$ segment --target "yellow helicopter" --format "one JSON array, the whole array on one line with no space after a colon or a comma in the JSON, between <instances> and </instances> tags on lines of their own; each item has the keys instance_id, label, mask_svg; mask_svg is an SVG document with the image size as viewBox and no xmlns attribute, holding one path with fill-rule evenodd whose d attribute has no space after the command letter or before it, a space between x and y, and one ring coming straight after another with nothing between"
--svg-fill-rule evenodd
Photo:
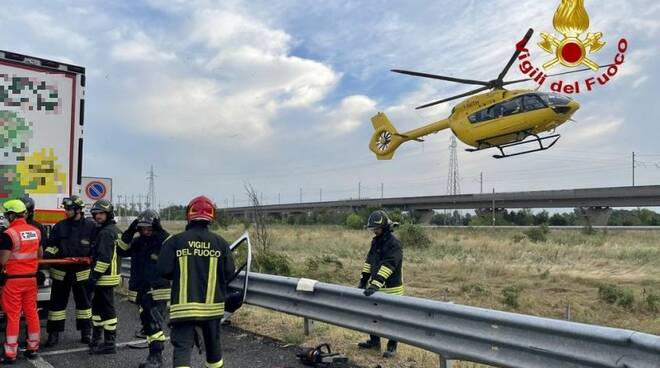
<instances>
[{"instance_id":1,"label":"yellow helicopter","mask_svg":"<svg viewBox=\"0 0 660 368\"><path fill-rule=\"evenodd\" d=\"M453 82L480 86L479 88L454 96L415 107L421 109L456 99L473 95L489 90L491 91L468 98L456 105L448 118L400 134L384 113L380 112L371 119L375 131L370 141L369 147L379 160L389 160L400 145L407 141L423 141L420 137L449 128L464 143L471 146L467 151L472 152L492 148L498 148L501 153L492 156L496 158L509 157L549 149L560 139L560 134L538 135L541 133L552 130L569 120L580 106L577 102L566 96L555 93L538 92L537 90L506 90L503 86L533 80L529 78L510 81L502 80L533 34L533 30L529 29L522 40L517 43L516 50L496 80L484 81L464 79L397 69L391 71L398 73ZM539 144L536 148L509 154L504 153L506 148L533 143ZM548 75L549 77L590 70L587 68L578 70ZM534 138L525 141L529 136Z\"/></svg>"}]
</instances>

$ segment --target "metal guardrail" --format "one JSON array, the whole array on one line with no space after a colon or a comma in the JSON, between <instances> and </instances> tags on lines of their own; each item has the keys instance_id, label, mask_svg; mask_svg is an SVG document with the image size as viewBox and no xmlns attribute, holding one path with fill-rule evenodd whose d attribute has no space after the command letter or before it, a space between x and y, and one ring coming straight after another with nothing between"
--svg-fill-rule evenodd
<instances>
[{"instance_id":1,"label":"metal guardrail","mask_svg":"<svg viewBox=\"0 0 660 368\"><path fill-rule=\"evenodd\" d=\"M406 296L394 296L378 293L366 298L359 289L301 279L254 273L250 274L246 303L347 328L394 339L439 354L442 359L454 359L488 364L500 367L525 368L660 368L660 336L625 330L524 315L453 304ZM241 285L242 279L234 280L233 286Z\"/></svg>"},{"instance_id":2,"label":"metal guardrail","mask_svg":"<svg viewBox=\"0 0 660 368\"><path fill-rule=\"evenodd\" d=\"M447 360L460 360L514 368L660 368L660 336L633 331L531 316L460 305L407 296L393 296L381 293L366 298L359 289L309 280L250 272L246 303L265 308L397 340L440 355L441 364ZM130 258L122 258L120 271L123 277L130 276ZM232 282L232 287L243 288L243 273Z\"/></svg>"},{"instance_id":3,"label":"metal guardrail","mask_svg":"<svg viewBox=\"0 0 660 368\"><path fill-rule=\"evenodd\" d=\"M487 225L472 226L456 225L420 225L425 228L438 229L476 229L499 230L497 229L506 230L527 230L533 228L538 228L538 226L506 225L499 225L495 226ZM621 231L660 231L660 226L592 226L591 228L594 230ZM556 230L584 230L586 226L576 226L572 225L568 226L560 226L550 225L547 229Z\"/></svg>"}]
</instances>

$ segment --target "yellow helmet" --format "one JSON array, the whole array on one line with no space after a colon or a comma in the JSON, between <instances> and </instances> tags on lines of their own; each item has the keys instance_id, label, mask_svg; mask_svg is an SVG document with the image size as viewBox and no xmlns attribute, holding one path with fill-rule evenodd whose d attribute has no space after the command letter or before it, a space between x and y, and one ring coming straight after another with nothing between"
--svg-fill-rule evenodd
<instances>
[{"instance_id":1,"label":"yellow helmet","mask_svg":"<svg viewBox=\"0 0 660 368\"><path fill-rule=\"evenodd\" d=\"M9 200L4 203L3 206L3 212L6 213L10 212L18 214L22 214L26 212L27 210L26 206L25 205L21 200L17 199L12 199L14 200Z\"/></svg>"}]
</instances>

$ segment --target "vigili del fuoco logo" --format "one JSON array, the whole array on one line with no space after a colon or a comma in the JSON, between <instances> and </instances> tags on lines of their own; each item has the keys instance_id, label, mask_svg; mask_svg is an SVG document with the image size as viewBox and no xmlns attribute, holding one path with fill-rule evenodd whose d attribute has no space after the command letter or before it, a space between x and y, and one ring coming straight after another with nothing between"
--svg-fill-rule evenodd
<instances>
[{"instance_id":1,"label":"vigili del fuoco logo","mask_svg":"<svg viewBox=\"0 0 660 368\"><path fill-rule=\"evenodd\" d=\"M540 41L537 45L550 56L540 69L532 64L529 50L523 46L524 42L519 42L516 46L521 52L518 58L520 71L534 80L540 86L544 85L547 76L545 72L555 67L559 64L567 68L583 67L579 70L593 70L597 74L582 80L556 80L550 84L550 89L555 92L567 94L579 93L593 90L599 86L604 86L615 77L625 59L625 54L628 48L628 41L624 38L619 39L617 46L617 53L610 64L599 64L593 55L599 52L607 42L602 32L589 32L589 16L584 5L584 0L562 0L553 17L553 25L555 29L561 36L555 34L543 32L540 35Z\"/></svg>"}]
</instances>

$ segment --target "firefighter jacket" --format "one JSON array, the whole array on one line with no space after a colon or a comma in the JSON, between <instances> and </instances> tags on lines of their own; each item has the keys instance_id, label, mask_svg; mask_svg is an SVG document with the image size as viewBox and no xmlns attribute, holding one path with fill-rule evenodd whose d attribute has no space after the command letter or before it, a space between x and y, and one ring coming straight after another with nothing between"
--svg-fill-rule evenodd
<instances>
[{"instance_id":1,"label":"firefighter jacket","mask_svg":"<svg viewBox=\"0 0 660 368\"><path fill-rule=\"evenodd\" d=\"M117 248L127 249L127 245L121 241L121 232L118 228L113 220L108 220L102 225L98 227L93 248L91 254L91 271L90 280L95 281L97 286L117 286L120 282L119 266L120 262L117 252Z\"/></svg>"},{"instance_id":2,"label":"firefighter jacket","mask_svg":"<svg viewBox=\"0 0 660 368\"><path fill-rule=\"evenodd\" d=\"M378 287L380 291L391 294L399 295L403 295L402 262L402 250L400 241L394 236L392 232L386 230L381 236L377 236L373 238L370 249L362 270L362 280L361 284L369 283L374 286Z\"/></svg>"},{"instance_id":3,"label":"firefighter jacket","mask_svg":"<svg viewBox=\"0 0 660 368\"><path fill-rule=\"evenodd\" d=\"M27 223L32 226L36 227L39 231L40 233L40 247L45 248L47 245L48 240L46 227L40 223L36 221L31 217L27 217Z\"/></svg>"},{"instance_id":4,"label":"firefighter jacket","mask_svg":"<svg viewBox=\"0 0 660 368\"><path fill-rule=\"evenodd\" d=\"M227 292L227 285L235 271L234 262L228 244L223 238L208 230L207 222L191 222L184 232L170 237L163 245L158 261L158 269L161 275L165 278L173 280L170 307L170 320L174 322L194 320L198 321L223 318L224 310L224 303Z\"/></svg>"},{"instance_id":5,"label":"firefighter jacket","mask_svg":"<svg viewBox=\"0 0 660 368\"><path fill-rule=\"evenodd\" d=\"M94 221L82 216L80 220L68 219L63 220L54 225L50 232L46 248L44 250L44 258L85 257L89 257L91 253L91 248L96 231L96 225ZM74 272L76 276L76 281L81 282L86 281L89 277L89 265L84 265L73 264L71 265L60 265L52 266L50 272L52 278L59 281L64 281L67 272Z\"/></svg>"},{"instance_id":6,"label":"firefighter jacket","mask_svg":"<svg viewBox=\"0 0 660 368\"><path fill-rule=\"evenodd\" d=\"M134 234L130 231L125 231L122 237L122 242L128 245L126 249L121 247L117 249L120 256L125 257L131 257L131 273L129 283L129 288L138 292L148 292L152 294L154 300L169 300L170 296L170 281L161 277L157 268L158 259L163 243L170 235L164 230L154 231L153 235L149 237L140 236L133 238Z\"/></svg>"},{"instance_id":7,"label":"firefighter jacket","mask_svg":"<svg viewBox=\"0 0 660 368\"><path fill-rule=\"evenodd\" d=\"M14 276L31 275L35 278L38 267L40 236L39 229L26 223L25 218L18 218L11 223L5 232L11 240L12 246L10 255L4 270L8 277Z\"/></svg>"}]
</instances>

